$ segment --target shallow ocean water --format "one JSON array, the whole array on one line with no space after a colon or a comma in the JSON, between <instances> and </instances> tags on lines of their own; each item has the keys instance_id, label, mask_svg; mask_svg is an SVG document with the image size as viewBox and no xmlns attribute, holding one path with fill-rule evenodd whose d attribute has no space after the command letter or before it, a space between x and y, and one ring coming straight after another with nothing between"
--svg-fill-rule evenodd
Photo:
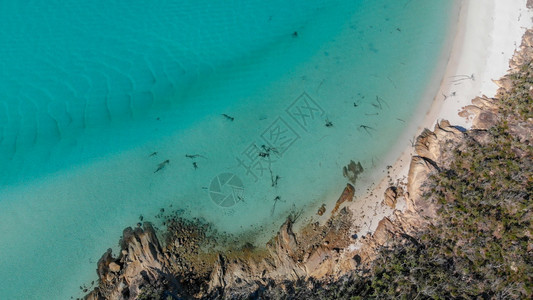
<instances>
[{"instance_id":1,"label":"shallow ocean water","mask_svg":"<svg viewBox=\"0 0 533 300\"><path fill-rule=\"evenodd\" d=\"M274 233L282 220L291 210L315 210L347 184L341 169L352 160L362 162L365 177L381 165L418 107L434 73L447 37L453 2L447 0L363 1L319 0L297 1L180 1L146 4L134 0L129 3L36 1L30 5L11 0L0 4L1 41L0 72L0 236L0 298L12 299L67 298L80 295L79 285L96 279L96 261L107 248L116 246L123 227L135 225L141 215L151 221L160 209L184 209L190 217L203 217L223 231L238 234L244 232Z\"/></svg>"}]
</instances>

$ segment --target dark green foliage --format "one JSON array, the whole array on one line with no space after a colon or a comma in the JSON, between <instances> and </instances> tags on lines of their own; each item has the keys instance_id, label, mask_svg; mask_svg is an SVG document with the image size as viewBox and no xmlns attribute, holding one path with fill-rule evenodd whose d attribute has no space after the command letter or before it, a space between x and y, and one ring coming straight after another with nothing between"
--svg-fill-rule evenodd
<instances>
[{"instance_id":1,"label":"dark green foliage","mask_svg":"<svg viewBox=\"0 0 533 300\"><path fill-rule=\"evenodd\" d=\"M235 299L443 299L531 299L533 295L533 203L531 198L533 190L533 153L531 145L531 120L533 116L533 103L532 98L533 76L530 63L524 66L520 72L511 76L515 87L509 92L500 94L498 103L500 120L495 126L487 131L468 131L460 145L453 146L452 161L431 177L426 185L426 198L441 205L432 226L414 236L407 236L390 246L381 248L369 274L362 277L351 273L341 279L318 281L310 280L288 281L283 284L270 283L260 288L250 295L235 296ZM162 295L160 290L146 289L147 294ZM481 133L483 143L478 142Z\"/></svg>"},{"instance_id":2,"label":"dark green foliage","mask_svg":"<svg viewBox=\"0 0 533 300\"><path fill-rule=\"evenodd\" d=\"M173 300L173 294L167 291L166 290L164 284L160 283L156 283L155 285L151 285L151 284L145 286L141 288L141 290L137 298L139 300Z\"/></svg>"},{"instance_id":3,"label":"dark green foliage","mask_svg":"<svg viewBox=\"0 0 533 300\"><path fill-rule=\"evenodd\" d=\"M526 64L520 72L511 76L514 86L510 92L499 94L500 122L487 131L471 131L466 133L462 144L453 146L452 161L429 179L425 197L440 204L437 218L432 221L433 225L416 236L397 241L391 246L380 249L369 276L364 277L350 276L338 281L315 283L311 287L303 283L293 283L293 288L285 299L489 299L531 299L533 295L533 203L531 198L533 190L533 152L530 144L531 132L530 120L533 116L532 86L533 80L530 64ZM266 298L280 298L279 287L274 287L262 295ZM483 145L476 140L482 134Z\"/></svg>"},{"instance_id":4,"label":"dark green foliage","mask_svg":"<svg viewBox=\"0 0 533 300\"><path fill-rule=\"evenodd\" d=\"M505 120L519 119L526 120L529 118L533 118L533 104L531 91L531 87L533 87L532 62L524 64L519 72L514 73L510 77L513 87L511 92L499 95L500 102L499 104L500 112Z\"/></svg>"},{"instance_id":5,"label":"dark green foliage","mask_svg":"<svg viewBox=\"0 0 533 300\"><path fill-rule=\"evenodd\" d=\"M351 274L335 280L328 280L318 281L313 279L293 281L287 281L282 284L270 284L256 291L253 295L242 298L244 299L272 299L295 300L300 299L313 300L336 299L351 299L355 300L372 298L370 285L367 279Z\"/></svg>"},{"instance_id":6,"label":"dark green foliage","mask_svg":"<svg viewBox=\"0 0 533 300\"><path fill-rule=\"evenodd\" d=\"M487 132L488 136L482 145L475 140L475 132L468 132L462 145L455 146L454 159L448 168L433 176L428 184L429 192L425 195L430 200L436 200L441 206L436 220L432 220L434 225L417 237L419 245L408 241L398 242L395 246L381 250L379 258L375 261L372 280L374 296L411 299L416 297L437 299L456 298L480 298L484 299L499 298L531 298L533 294L533 226L533 203L531 199L533 188L533 153L528 141L513 135L517 128L523 128L532 116L533 106L530 89L533 84L533 78L529 63L519 73L512 76L514 87L510 93L501 94L499 102L501 121ZM526 136L531 137L531 130L527 129Z\"/></svg>"}]
</instances>

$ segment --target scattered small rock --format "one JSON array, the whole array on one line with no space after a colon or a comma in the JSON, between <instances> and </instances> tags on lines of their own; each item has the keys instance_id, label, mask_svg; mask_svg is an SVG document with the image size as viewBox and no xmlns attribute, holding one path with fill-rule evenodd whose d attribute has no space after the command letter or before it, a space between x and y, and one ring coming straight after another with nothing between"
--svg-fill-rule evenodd
<instances>
[{"instance_id":1,"label":"scattered small rock","mask_svg":"<svg viewBox=\"0 0 533 300\"><path fill-rule=\"evenodd\" d=\"M322 205L318 210L317 214L320 216L321 216L326 212L326 208L325 204L322 204Z\"/></svg>"}]
</instances>

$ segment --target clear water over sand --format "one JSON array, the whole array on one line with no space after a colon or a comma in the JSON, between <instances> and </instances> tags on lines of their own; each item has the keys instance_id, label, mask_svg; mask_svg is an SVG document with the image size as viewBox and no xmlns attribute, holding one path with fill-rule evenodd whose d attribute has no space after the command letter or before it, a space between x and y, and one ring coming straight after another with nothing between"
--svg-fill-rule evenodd
<instances>
[{"instance_id":1,"label":"clear water over sand","mask_svg":"<svg viewBox=\"0 0 533 300\"><path fill-rule=\"evenodd\" d=\"M453 1L442 0L368 1L201 1L119 4L39 1L28 6L17 2L0 4L1 42L0 71L0 240L0 298L19 299L79 297L79 285L95 279L96 261L107 248L115 246L124 227L134 225L142 214L149 220L162 209L185 209L189 215L203 217L225 231L233 233L259 229L264 235L274 232L288 212L295 209L316 209L333 193L338 195L346 183L341 168L352 160L361 162L367 175L387 154L417 107L440 58Z\"/></svg>"}]
</instances>

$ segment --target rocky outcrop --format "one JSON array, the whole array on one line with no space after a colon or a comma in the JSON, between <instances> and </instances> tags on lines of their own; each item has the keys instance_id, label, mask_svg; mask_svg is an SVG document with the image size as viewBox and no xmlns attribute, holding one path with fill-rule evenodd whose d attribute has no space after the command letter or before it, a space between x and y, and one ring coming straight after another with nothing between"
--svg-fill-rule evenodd
<instances>
[{"instance_id":1,"label":"rocky outcrop","mask_svg":"<svg viewBox=\"0 0 533 300\"><path fill-rule=\"evenodd\" d=\"M533 57L533 30L527 30L524 34L520 48L516 51L509 64L509 70L508 74L498 80L492 80L500 87L495 98L489 98L485 96L476 98L472 101L472 105L466 106L458 115L472 119L472 128L485 130L493 126L501 117L498 111L498 105L496 98L500 98L511 91L514 87L513 82L513 74L520 73L526 67ZM521 137L521 143L528 139L527 132L530 132L533 127L533 121L523 124L515 124L515 126L510 128L511 134ZM533 97L533 88L530 87L528 91L530 97ZM528 7L530 7L530 1L528 0Z\"/></svg>"},{"instance_id":2,"label":"rocky outcrop","mask_svg":"<svg viewBox=\"0 0 533 300\"><path fill-rule=\"evenodd\" d=\"M409 237L429 225L437 215L438 204L427 199L424 195L430 187L426 186L428 177L444 168L448 167L450 159L448 150L455 148L460 144L465 134L455 127L450 125L448 121L444 120L436 124L433 131L426 129L418 136L415 146L415 154L412 158L408 175L407 192L403 191L402 187L388 187L384 194L383 204L393 208L400 197L406 201L406 208L402 211L395 210L393 215L380 220L376 229L372 234L367 234L361 238L361 245L356 251L350 252L351 256L356 258L360 269L369 268L377 253L379 248L387 245L399 237Z\"/></svg>"},{"instance_id":3,"label":"rocky outcrop","mask_svg":"<svg viewBox=\"0 0 533 300\"><path fill-rule=\"evenodd\" d=\"M394 209L396 208L396 204L398 200L402 195L403 197L403 188L394 186L389 186L386 190L384 194L384 199L382 203L382 204Z\"/></svg>"},{"instance_id":4,"label":"rocky outcrop","mask_svg":"<svg viewBox=\"0 0 533 300\"><path fill-rule=\"evenodd\" d=\"M530 29L526 31L522 39L522 42L519 49L516 50L509 64L510 69L508 73L514 73L520 71L520 69L530 61L533 56L533 30ZM506 89L508 91L510 90Z\"/></svg>"},{"instance_id":5,"label":"rocky outcrop","mask_svg":"<svg viewBox=\"0 0 533 300\"><path fill-rule=\"evenodd\" d=\"M355 193L355 189L354 186L348 183L341 195L337 201L335 206L330 215L334 215L338 210L343 203L349 201L347 202L352 201L353 198Z\"/></svg>"},{"instance_id":6,"label":"rocky outcrop","mask_svg":"<svg viewBox=\"0 0 533 300\"><path fill-rule=\"evenodd\" d=\"M490 99L485 96L481 97L478 97L472 100L472 105L469 105L463 108L459 115L466 118L472 118L472 128L485 130L495 125L499 119L497 106L493 99ZM495 82L504 86L508 84L504 77L501 82Z\"/></svg>"},{"instance_id":7,"label":"rocky outcrop","mask_svg":"<svg viewBox=\"0 0 533 300\"><path fill-rule=\"evenodd\" d=\"M167 279L171 279L160 243L151 224L147 222L143 226L132 229L130 226L123 231L123 236L120 242L121 248L121 252L118 258L113 258L111 248L106 252L98 262L97 272L100 284L87 298L90 299L124 299L135 298L140 294L140 289L148 283L156 283Z\"/></svg>"},{"instance_id":8,"label":"rocky outcrop","mask_svg":"<svg viewBox=\"0 0 533 300\"><path fill-rule=\"evenodd\" d=\"M465 132L451 125L448 121L444 120L436 124L433 131L426 129L418 136L415 146L415 154L412 158L408 175L407 192L403 195L407 205L404 211L394 211L394 218L386 218L382 219L373 234L369 234L363 237L362 246L354 253L362 265L371 262L378 248L386 244L397 236L407 237L420 231L431 223L435 217L439 205L424 196L432 187L427 186L429 176L443 169L448 169L454 150L461 152L464 139L470 139L482 145L487 144L490 137L487 131L497 123L502 118L498 101L515 88L512 75L506 75L501 79L494 82L500 86L496 98L478 97L473 100L471 105L464 108L459 115L472 119L472 129ZM529 68L529 63L533 58L533 30L528 30L524 36L521 47L510 62L510 73L523 72L525 67ZM507 122L508 131L522 143L528 143L531 139L531 132L533 132L533 120L528 118L528 122ZM389 187L385 193L384 204L393 207L395 194ZM533 98L533 88L530 84L529 93ZM525 157L527 153L515 153L520 157Z\"/></svg>"},{"instance_id":9,"label":"rocky outcrop","mask_svg":"<svg viewBox=\"0 0 533 300\"><path fill-rule=\"evenodd\" d=\"M455 127L450 125L448 121L444 120L436 124L433 131L426 130L417 138L415 146L416 155L412 157L408 176L407 191L410 199L409 208L415 211L423 218L428 219L434 218L436 213L436 204L425 200L423 196L426 191L424 185L429 175L440 170L446 163L450 161L449 152L444 150L455 147L464 136L464 133Z\"/></svg>"},{"instance_id":10,"label":"rocky outcrop","mask_svg":"<svg viewBox=\"0 0 533 300\"><path fill-rule=\"evenodd\" d=\"M293 228L296 216L290 216L280 228L278 234L270 240L264 249L256 249L250 245L245 245L237 249L231 248L214 252L213 241L222 237L207 235L205 224L185 222L178 218L167 220L168 232L163 246L160 242L153 227L148 222L141 227L125 229L120 243L121 251L118 258L114 258L110 248L99 260L97 270L99 285L85 298L90 299L124 299L135 298L140 295L157 297L222 299L245 298L266 287L274 285L283 286L285 281L335 278L355 272L363 276L374 259L379 248L387 245L398 237L408 238L433 222L439 206L424 195L434 187L427 186L429 175L448 169L455 149L460 152L464 139L470 139L481 144L488 142L487 130L497 122L500 115L494 98L480 97L473 100L472 105L465 108L462 114L473 118L473 129L465 132L444 120L436 124L433 131L427 129L416 139L415 154L411 160L406 190L392 186L385 191L383 203L394 210L399 198L405 199L406 209L402 211L395 210L392 216L381 219L375 231L361 237L356 236L352 227L353 215L348 208L339 209L343 203L353 200L354 186L348 183L325 225L311 223L294 233ZM533 56L533 33L528 30L521 48L511 63L511 69L519 70L524 62L530 61ZM513 123L509 129L522 142L530 141L533 128L533 119L525 123ZM343 169L344 175L354 183L362 168L353 161ZM496 82L500 87L499 96L513 88L511 78L507 76Z\"/></svg>"},{"instance_id":11,"label":"rocky outcrop","mask_svg":"<svg viewBox=\"0 0 533 300\"><path fill-rule=\"evenodd\" d=\"M294 281L310 279L338 278L355 270L364 274L375 257L378 249L392 241L399 236L408 237L430 223L436 214L439 205L426 199L423 194L430 188L425 185L429 175L449 166L451 149L456 149L467 135L444 120L434 126L434 131L426 130L417 138L415 147L416 153L411 162L406 192L399 187L389 187L384 196L384 203L393 209L399 197L405 199L407 207L403 212L395 211L392 217L382 219L373 233L359 238L352 234L352 215L347 208L340 209L342 204L353 199L354 187L349 183L339 198L326 225L311 224L297 233L292 230L296 216L290 216L280 228L278 234L269 242L264 250L248 247L216 253L203 252L202 243L215 239L198 230L203 226L172 225L172 234L166 239L166 245L162 247L151 225L146 222L142 228L124 230L119 258L114 259L110 250L103 255L98 264L99 287L89 295L87 299L121 299L134 298L148 291L158 293L162 291L186 298L244 298L267 286L282 284L285 280ZM483 131L476 131L468 136L483 140ZM349 248L355 240L360 240L359 248Z\"/></svg>"},{"instance_id":12,"label":"rocky outcrop","mask_svg":"<svg viewBox=\"0 0 533 300\"><path fill-rule=\"evenodd\" d=\"M308 232L300 234L301 242L293 230L293 225L297 216L291 215L280 228L279 232L267 245L265 249L256 249L250 245L236 249L230 249L216 253L214 259L212 251L204 250L206 244L217 238L188 229L190 224L185 222L180 227L180 235L168 235L164 248L150 223L144 223L143 227L125 229L120 243L122 252L115 259L110 248L99 260L97 270L100 284L85 299L133 299L141 296L150 297L164 293L175 297L192 298L235 298L244 297L265 286L274 282L294 281L311 277L331 275L334 264L338 262L339 250L348 245L351 215L346 209L342 209L323 226L314 224ZM187 242L192 240L197 247L187 246ZM171 228L178 228L174 222ZM200 225L194 228L205 228ZM204 236L199 239L192 237ZM182 251L186 246L187 252Z\"/></svg>"},{"instance_id":13,"label":"rocky outcrop","mask_svg":"<svg viewBox=\"0 0 533 300\"><path fill-rule=\"evenodd\" d=\"M293 217L289 217L281 227L276 237L267 244L268 253L245 259L228 259L220 255L210 276L209 287L209 293L225 298L246 298L255 291L271 283L281 283L287 281L295 281L308 278L322 278L333 274L338 271L340 255L340 249L345 248L349 243L350 220L351 216L346 209L342 210L324 226L313 224L306 230L300 232L299 236L293 232L292 227L294 221ZM351 270L354 265L350 265Z\"/></svg>"}]
</instances>

